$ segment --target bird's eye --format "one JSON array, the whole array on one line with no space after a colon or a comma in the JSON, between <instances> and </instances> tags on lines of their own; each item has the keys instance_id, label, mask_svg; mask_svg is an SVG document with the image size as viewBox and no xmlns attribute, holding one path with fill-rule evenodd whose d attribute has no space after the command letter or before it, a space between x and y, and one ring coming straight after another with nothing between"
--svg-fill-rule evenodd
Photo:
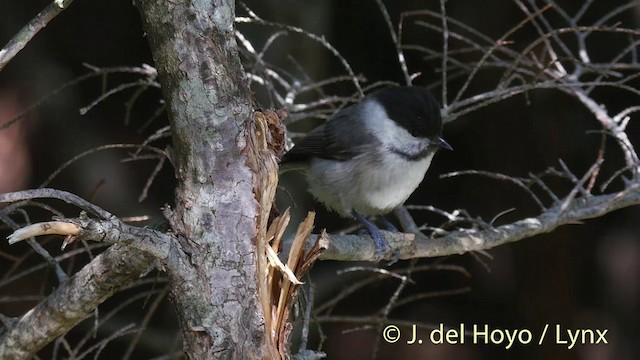
<instances>
[{"instance_id":1,"label":"bird's eye","mask_svg":"<svg viewBox=\"0 0 640 360\"><path fill-rule=\"evenodd\" d=\"M418 137L419 135L419 131L416 129L412 129L411 128L410 133L413 137Z\"/></svg>"}]
</instances>

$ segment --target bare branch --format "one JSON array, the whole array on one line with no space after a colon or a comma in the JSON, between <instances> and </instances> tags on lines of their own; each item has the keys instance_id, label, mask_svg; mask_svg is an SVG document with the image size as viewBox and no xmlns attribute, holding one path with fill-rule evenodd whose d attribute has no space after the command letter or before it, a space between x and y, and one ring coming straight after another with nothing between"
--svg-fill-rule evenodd
<instances>
[{"instance_id":1,"label":"bare branch","mask_svg":"<svg viewBox=\"0 0 640 360\"><path fill-rule=\"evenodd\" d=\"M448 81L447 77L449 72L447 66L448 66L449 48L449 39L450 33L448 27L448 22L446 12L446 5L445 7L446 0L440 0L440 6L442 26L443 49L442 58L442 100L443 113L448 114L449 110L448 93L447 87L448 85ZM486 54L491 54L491 52L487 50ZM472 78L472 74L468 79L470 80Z\"/></svg>"},{"instance_id":2,"label":"bare branch","mask_svg":"<svg viewBox=\"0 0 640 360\"><path fill-rule=\"evenodd\" d=\"M53 258L47 250L35 241L32 237L33 235L24 237L28 240L29 245L40 255L41 255L54 270L59 282L62 283L66 281L68 277L57 261ZM8 225L14 229L19 229L19 226L14 221L4 214L0 212L0 220ZM17 210L23 214L27 223L30 222L28 214L22 209Z\"/></svg>"},{"instance_id":3,"label":"bare branch","mask_svg":"<svg viewBox=\"0 0 640 360\"><path fill-rule=\"evenodd\" d=\"M173 239L170 235L151 229L138 227L125 224L114 217L108 220L102 220L98 221L88 218L84 213L79 218L69 219L60 219L59 221L34 224L22 229L18 230L8 237L10 243L13 244L30 237L48 234L58 234L67 236L63 244L63 249L68 244L78 239L104 242L109 244L126 243L139 250L153 255L158 261L162 261L168 257Z\"/></svg>"},{"instance_id":4,"label":"bare branch","mask_svg":"<svg viewBox=\"0 0 640 360\"><path fill-rule=\"evenodd\" d=\"M127 66L104 68L90 67L91 72L78 77L62 85L36 101L36 102L30 105L23 111L12 119L0 125L0 130L6 129L23 118L28 114L36 109L46 101L70 87L75 86L87 80L100 76L104 76L110 74L119 73L143 75L149 78L155 78L157 75L156 69L144 63L141 67L125 67Z\"/></svg>"},{"instance_id":5,"label":"bare branch","mask_svg":"<svg viewBox=\"0 0 640 360\"><path fill-rule=\"evenodd\" d=\"M12 268L4 274L3 278L0 281L0 287L5 286L10 283L18 281L45 268L50 265L47 263L41 263L37 265L32 266L25 270L15 274L16 266L19 262L16 262ZM88 251L100 249L105 247L105 244L98 243L96 244L91 244L86 250L85 248L69 250L59 256L55 256L54 259L57 263L67 260L72 259L79 254L84 253Z\"/></svg>"},{"instance_id":6,"label":"bare branch","mask_svg":"<svg viewBox=\"0 0 640 360\"><path fill-rule=\"evenodd\" d=\"M526 218L510 224L479 230L474 229L453 231L444 236L431 238L424 235L420 235L414 238L413 234L381 232L390 245L389 254L385 254L385 259L390 260L394 251L399 254L400 259L424 258L466 253L472 251L486 250L503 244L517 241L540 234L550 232L563 225L574 224L584 220L594 218L622 208L640 204L640 185L635 185L618 193L577 198L572 199L562 212L562 205L556 205L536 217ZM347 235L333 235L328 235L329 245L325 252L320 256L320 260L365 261L376 261L375 247L373 241L369 236ZM310 248L316 238L316 235L310 237L306 247ZM417 229L415 224L408 229Z\"/></svg>"},{"instance_id":7,"label":"bare branch","mask_svg":"<svg viewBox=\"0 0 640 360\"><path fill-rule=\"evenodd\" d=\"M600 167L602 163L602 160L597 160L592 166L585 174L582 179L578 179L568 168L564 162L560 160L561 165L572 181L575 184L573 189L570 192L565 198L560 208L560 212L565 211L573 199L580 193L583 197L587 197L590 195L585 188L584 185L588 180Z\"/></svg>"},{"instance_id":8,"label":"bare branch","mask_svg":"<svg viewBox=\"0 0 640 360\"><path fill-rule=\"evenodd\" d=\"M0 194L0 203L8 203L41 198L52 198L61 200L65 202L79 207L103 219L110 219L114 218L114 215L99 207L85 200L74 194L65 191L46 188L39 189L35 189L9 193Z\"/></svg>"},{"instance_id":9,"label":"bare branch","mask_svg":"<svg viewBox=\"0 0 640 360\"><path fill-rule=\"evenodd\" d=\"M154 159L162 158L166 158L166 154L165 151L159 149L145 144L109 144L90 149L77 155L61 165L39 186L44 187L49 185L53 179L57 176L64 170L73 164L85 157L93 154L99 152L112 149L135 149L137 154L138 153L143 150L155 153Z\"/></svg>"},{"instance_id":10,"label":"bare branch","mask_svg":"<svg viewBox=\"0 0 640 360\"><path fill-rule=\"evenodd\" d=\"M168 294L168 288L164 288L156 297L150 306L142 321L140 325L140 330L135 333L134 339L130 343L128 348L125 354L123 355L122 360L128 360L131 356L142 335L142 331L147 327L160 303Z\"/></svg>"},{"instance_id":11,"label":"bare branch","mask_svg":"<svg viewBox=\"0 0 640 360\"><path fill-rule=\"evenodd\" d=\"M150 254L134 249L124 244L116 244L97 257L58 288L43 301L10 326L0 339L0 359L29 359L41 348L86 318L98 305L134 280L149 269L149 264L155 260Z\"/></svg>"},{"instance_id":12,"label":"bare branch","mask_svg":"<svg viewBox=\"0 0 640 360\"><path fill-rule=\"evenodd\" d=\"M611 132L618 142L622 151L623 151L627 167L631 169L634 179L637 179L640 174L640 161L633 145L627 135L607 112L605 108L594 100L586 95L583 91L577 89L572 92L595 116L605 129Z\"/></svg>"},{"instance_id":13,"label":"bare branch","mask_svg":"<svg viewBox=\"0 0 640 360\"><path fill-rule=\"evenodd\" d=\"M495 43L483 56L480 60L477 66L475 66L473 70L455 97L454 102L458 102L466 91L469 86L477 73L478 70L480 70L483 64L493 52L500 47L506 42L508 37L520 29L526 24L538 17L551 6L547 5L534 13L531 14L517 24L507 32L498 40Z\"/></svg>"},{"instance_id":14,"label":"bare branch","mask_svg":"<svg viewBox=\"0 0 640 360\"><path fill-rule=\"evenodd\" d=\"M399 41L398 36L394 30L393 24L389 15L389 14L381 0L375 0L378 7L382 14L388 29L390 35L397 53L398 60L403 74L406 85L411 85L412 81L412 77L409 73L404 54L400 45ZM446 84L446 81L442 82Z\"/></svg>"},{"instance_id":15,"label":"bare branch","mask_svg":"<svg viewBox=\"0 0 640 360\"><path fill-rule=\"evenodd\" d=\"M153 86L159 88L160 86L158 82L143 79L132 82L121 84L103 93L99 97L83 108L79 109L80 115L86 115L89 111L109 97L117 93L125 90L129 88L137 87L136 93L132 96L137 97L138 92L145 89L149 86ZM130 111L129 107L132 105L127 105L125 116L125 123L127 123Z\"/></svg>"},{"instance_id":16,"label":"bare branch","mask_svg":"<svg viewBox=\"0 0 640 360\"><path fill-rule=\"evenodd\" d=\"M435 298L440 297L448 297L454 295L458 295L468 293L471 291L471 287L464 287L460 288L452 289L449 290L431 291L417 294L406 297L398 301L394 305L394 309L405 305L420 301L427 299Z\"/></svg>"},{"instance_id":17,"label":"bare branch","mask_svg":"<svg viewBox=\"0 0 640 360\"><path fill-rule=\"evenodd\" d=\"M156 166L152 172L149 176L141 193L138 199L139 203L140 202L144 201L147 197L148 193L148 191L156 177L160 172L163 166L166 159L166 157L160 157Z\"/></svg>"},{"instance_id":18,"label":"bare branch","mask_svg":"<svg viewBox=\"0 0 640 360\"><path fill-rule=\"evenodd\" d=\"M440 175L441 178L445 178L463 175L480 175L504 181L507 181L512 183L519 187L528 193L540 208L541 210L545 210L546 208L543 203L539 198L521 179L498 173L490 172L486 171L470 170L463 171L457 171L444 174Z\"/></svg>"},{"instance_id":19,"label":"bare branch","mask_svg":"<svg viewBox=\"0 0 640 360\"><path fill-rule=\"evenodd\" d=\"M255 24L272 27L303 35L319 43L333 54L341 63L350 76L353 83L362 98L364 95L358 77L356 76L347 60L345 60L339 52L323 37L315 35L297 27L284 24L275 23L264 20L260 18L254 13L250 11L250 17L237 17L235 20L236 23L246 23Z\"/></svg>"},{"instance_id":20,"label":"bare branch","mask_svg":"<svg viewBox=\"0 0 640 360\"><path fill-rule=\"evenodd\" d=\"M320 305L315 310L315 314L330 314L339 302L340 302L362 289L389 276L388 273L377 271L372 271L374 275L359 281L353 282L339 294ZM467 270L460 266L444 264L426 264L428 265L411 266L405 269L399 269L393 272L397 276L411 272L415 273L423 271L447 271L456 272L461 274L468 278L470 275Z\"/></svg>"},{"instance_id":21,"label":"bare branch","mask_svg":"<svg viewBox=\"0 0 640 360\"><path fill-rule=\"evenodd\" d=\"M0 71L10 62L13 57L27 45L29 41L53 19L69 6L74 0L55 0L46 7L34 18L17 33L0 51Z\"/></svg>"}]
</instances>

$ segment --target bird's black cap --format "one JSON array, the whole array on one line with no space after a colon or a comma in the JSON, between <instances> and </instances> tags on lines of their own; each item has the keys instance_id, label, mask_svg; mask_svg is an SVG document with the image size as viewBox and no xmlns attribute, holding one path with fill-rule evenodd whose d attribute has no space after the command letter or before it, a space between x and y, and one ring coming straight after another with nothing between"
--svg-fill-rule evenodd
<instances>
[{"instance_id":1,"label":"bird's black cap","mask_svg":"<svg viewBox=\"0 0 640 360\"><path fill-rule=\"evenodd\" d=\"M389 118L393 120L408 131L414 136L419 137L432 138L441 136L442 132L442 121L440 111L440 107L437 101L434 97L427 89L414 86L406 87L390 87L382 89L369 96L379 102L385 109Z\"/></svg>"}]
</instances>

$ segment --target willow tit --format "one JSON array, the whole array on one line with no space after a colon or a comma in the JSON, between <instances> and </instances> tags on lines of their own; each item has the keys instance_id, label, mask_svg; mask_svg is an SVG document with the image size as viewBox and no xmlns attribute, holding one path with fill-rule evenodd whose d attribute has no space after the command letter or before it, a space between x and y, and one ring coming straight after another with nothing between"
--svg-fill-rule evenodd
<instances>
[{"instance_id":1,"label":"willow tit","mask_svg":"<svg viewBox=\"0 0 640 360\"><path fill-rule=\"evenodd\" d=\"M333 115L328 121L311 131L288 152L282 157L281 172L297 169L306 171L310 193L328 208L345 217L354 217L365 226L375 241L377 256L381 258L388 245L377 228L367 217L387 214L405 202L422 181L436 151L441 148L452 150L451 146L441 137L442 122L438 103L428 90L417 86L384 88L367 96L360 102L344 108Z\"/></svg>"}]
</instances>

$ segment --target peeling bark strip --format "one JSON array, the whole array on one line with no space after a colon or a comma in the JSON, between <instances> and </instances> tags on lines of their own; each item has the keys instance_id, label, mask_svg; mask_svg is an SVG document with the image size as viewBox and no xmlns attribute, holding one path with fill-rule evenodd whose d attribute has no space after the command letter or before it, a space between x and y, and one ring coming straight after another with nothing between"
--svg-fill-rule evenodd
<instances>
[{"instance_id":1,"label":"peeling bark strip","mask_svg":"<svg viewBox=\"0 0 640 360\"><path fill-rule=\"evenodd\" d=\"M139 0L137 4L149 39L166 103L172 130L175 155L175 170L179 185L176 192L176 217L173 225L178 237L177 251L168 258L166 269L171 279L171 292L182 329L185 353L192 359L262 359L264 334L262 310L257 297L256 254L254 243L258 205L253 192L253 174L246 164L246 156L243 150L247 145L244 124L250 120L251 110L248 90L238 55L234 34L234 0L192 1Z\"/></svg>"},{"instance_id":2,"label":"peeling bark strip","mask_svg":"<svg viewBox=\"0 0 640 360\"><path fill-rule=\"evenodd\" d=\"M252 170L254 174L254 194L259 204L259 213L256 220L256 235L254 241L256 247L257 263L257 270L256 277L258 284L258 294L265 322L263 329L265 338L264 345L265 356L271 359L278 359L277 342L273 340L273 327L271 303L272 297L269 291L273 288L270 284L270 276L272 272L268 264L267 257L269 251L276 252L269 244L271 238L268 234L269 221L278 183L278 160L284 149L284 130L281 121L287 114L270 111L261 112L255 111L251 122L247 126L247 145L245 153L247 157L247 164Z\"/></svg>"}]
</instances>

